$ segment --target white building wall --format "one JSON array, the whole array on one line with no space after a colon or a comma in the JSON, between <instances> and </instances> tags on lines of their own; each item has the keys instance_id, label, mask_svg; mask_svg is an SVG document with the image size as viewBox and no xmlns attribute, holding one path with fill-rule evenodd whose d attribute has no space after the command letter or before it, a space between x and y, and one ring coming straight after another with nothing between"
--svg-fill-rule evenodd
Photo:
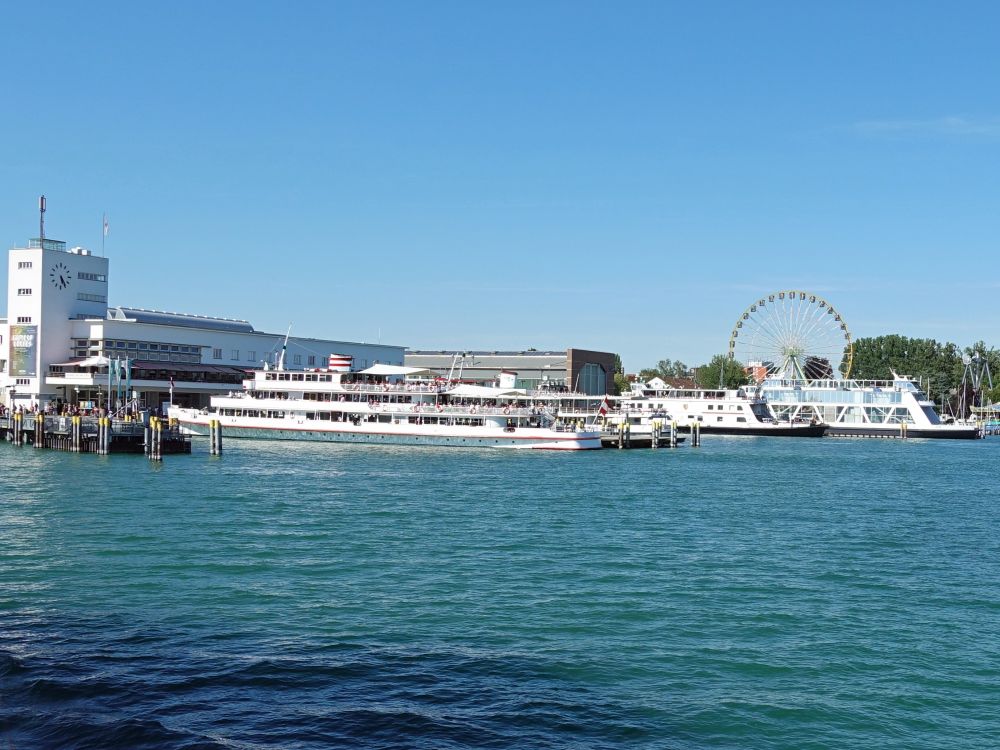
<instances>
[{"instance_id":1,"label":"white building wall","mask_svg":"<svg viewBox=\"0 0 1000 750\"><path fill-rule=\"evenodd\" d=\"M78 249L68 250L54 249L62 244L49 241L46 247L13 248L8 254L7 320L1 358L7 361L0 379L6 402L13 386L20 395L18 401L24 403L48 399L52 394L47 392L44 381L50 363L64 361L70 354L69 339L73 317L82 316L106 316L108 260ZM12 372L11 335L34 336L34 355L30 367L31 375Z\"/></svg>"}]
</instances>

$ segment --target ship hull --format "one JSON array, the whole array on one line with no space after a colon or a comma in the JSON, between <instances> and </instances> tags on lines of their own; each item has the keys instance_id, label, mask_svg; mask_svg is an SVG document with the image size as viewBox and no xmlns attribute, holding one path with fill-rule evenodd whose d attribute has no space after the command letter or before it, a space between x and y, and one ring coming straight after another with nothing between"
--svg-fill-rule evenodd
<instances>
[{"instance_id":1,"label":"ship hull","mask_svg":"<svg viewBox=\"0 0 1000 750\"><path fill-rule=\"evenodd\" d=\"M545 450L592 450L601 448L600 434L595 432L562 432L537 428L487 429L483 428L451 429L436 426L402 425L379 423L338 423L339 428L301 423L283 426L240 423L220 418L223 435L228 438L419 446L499 448ZM204 420L177 416L181 430L191 435L208 436L210 429L207 415Z\"/></svg>"},{"instance_id":2,"label":"ship hull","mask_svg":"<svg viewBox=\"0 0 1000 750\"><path fill-rule=\"evenodd\" d=\"M827 434L832 437L898 438L927 439L977 439L982 436L977 427L963 427L921 428L908 426L905 432L901 430L900 425L883 425L867 424L851 425L837 424L831 426Z\"/></svg>"},{"instance_id":3,"label":"ship hull","mask_svg":"<svg viewBox=\"0 0 1000 750\"><path fill-rule=\"evenodd\" d=\"M771 426L765 425L751 425L746 427L726 426L715 426L703 423L699 431L704 435L732 435L782 437L822 437L827 433L828 425L821 423L820 424L784 425ZM678 426L679 431L690 432L690 426Z\"/></svg>"}]
</instances>

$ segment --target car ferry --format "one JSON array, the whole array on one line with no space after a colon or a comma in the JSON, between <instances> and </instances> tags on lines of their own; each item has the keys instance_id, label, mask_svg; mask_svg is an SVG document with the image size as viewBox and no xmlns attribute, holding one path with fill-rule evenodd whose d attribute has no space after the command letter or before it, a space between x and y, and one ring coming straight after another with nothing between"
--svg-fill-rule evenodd
<instances>
[{"instance_id":1,"label":"car ferry","mask_svg":"<svg viewBox=\"0 0 1000 750\"><path fill-rule=\"evenodd\" d=\"M836 437L886 437L952 439L975 439L983 436L982 428L974 424L945 423L934 409L934 405L914 380L894 374L893 380L820 379L812 380L765 378L757 388L775 418L785 420L817 419L829 424L828 435Z\"/></svg>"},{"instance_id":2,"label":"car ferry","mask_svg":"<svg viewBox=\"0 0 1000 750\"><path fill-rule=\"evenodd\" d=\"M191 434L209 435L211 420L217 420L228 437L370 443L378 444L561 450L601 449L601 432L559 419L551 410L533 404L522 389L461 384L434 377L432 372L418 368L379 364L360 371L351 371L350 357L331 355L328 369L291 371L282 368L256 371L251 379L244 380L243 391L212 397L210 409L170 408L170 417L177 420L182 430Z\"/></svg>"}]
</instances>

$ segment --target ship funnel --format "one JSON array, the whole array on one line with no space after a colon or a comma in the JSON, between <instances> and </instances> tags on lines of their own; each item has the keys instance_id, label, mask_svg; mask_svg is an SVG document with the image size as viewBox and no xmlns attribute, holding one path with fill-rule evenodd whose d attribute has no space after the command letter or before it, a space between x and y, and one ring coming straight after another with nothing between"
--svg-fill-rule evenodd
<instances>
[{"instance_id":1,"label":"ship funnel","mask_svg":"<svg viewBox=\"0 0 1000 750\"><path fill-rule=\"evenodd\" d=\"M335 372L350 372L353 361L352 355L337 354L330 354L328 358L328 369Z\"/></svg>"},{"instance_id":2,"label":"ship funnel","mask_svg":"<svg viewBox=\"0 0 1000 750\"><path fill-rule=\"evenodd\" d=\"M515 388L517 373L509 370L501 370L499 373L499 387L502 389L511 389Z\"/></svg>"}]
</instances>

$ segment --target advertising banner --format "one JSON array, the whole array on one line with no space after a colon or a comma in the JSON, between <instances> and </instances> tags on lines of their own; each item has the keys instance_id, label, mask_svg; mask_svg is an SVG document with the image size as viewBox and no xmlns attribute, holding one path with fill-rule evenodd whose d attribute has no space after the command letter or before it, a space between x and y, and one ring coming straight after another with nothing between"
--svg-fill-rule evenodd
<instances>
[{"instance_id":1,"label":"advertising banner","mask_svg":"<svg viewBox=\"0 0 1000 750\"><path fill-rule=\"evenodd\" d=\"M10 376L36 376L37 344L37 326L31 325L10 325Z\"/></svg>"}]
</instances>

